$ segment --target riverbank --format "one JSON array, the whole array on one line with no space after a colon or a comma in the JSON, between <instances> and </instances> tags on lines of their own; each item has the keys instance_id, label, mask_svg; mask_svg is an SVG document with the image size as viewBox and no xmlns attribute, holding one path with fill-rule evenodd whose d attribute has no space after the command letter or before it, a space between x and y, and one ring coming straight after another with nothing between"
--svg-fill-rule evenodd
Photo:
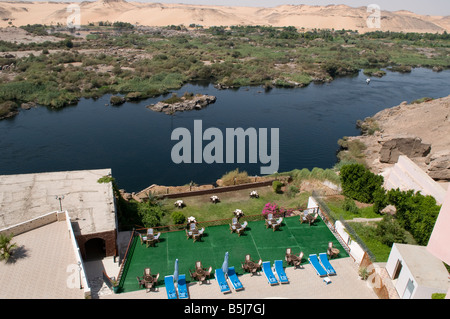
<instances>
[{"instance_id":1,"label":"riverbank","mask_svg":"<svg viewBox=\"0 0 450 319\"><path fill-rule=\"evenodd\" d=\"M381 75L381 69L404 72L416 67L444 70L450 67L448 48L450 39L446 34L438 35L413 34L405 38L395 33L358 34L349 30L332 31L326 30L302 31L292 27L286 28L255 26L212 27L207 29L168 27L135 27L130 25L128 29L111 26L84 26L80 35L71 34L63 28L57 29L28 26L27 42L21 43L2 41L0 48L0 65L15 65L14 69L0 70L0 103L11 101L18 106L22 103L32 102L55 109L78 103L81 98L99 98L107 94L119 94L127 100L138 101L160 96L177 90L187 83L198 81L207 81L221 88L236 88L254 86L261 86L268 90L278 87L283 88L305 87L312 83L328 83L341 76L357 76L362 69L368 74ZM41 42L46 32L57 34L59 41L49 34L50 41ZM6 32L22 34L23 30L19 28L5 28Z\"/></svg>"},{"instance_id":2,"label":"riverbank","mask_svg":"<svg viewBox=\"0 0 450 319\"><path fill-rule=\"evenodd\" d=\"M365 146L360 146L361 154L369 168L376 173L380 173L391 167L397 162L399 154L405 154L431 177L436 180L444 183L450 181L450 96L438 99L429 99L425 98L409 104L405 101L399 105L381 111L359 123L364 133L360 136L346 137L347 144L360 142Z\"/></svg>"}]
</instances>

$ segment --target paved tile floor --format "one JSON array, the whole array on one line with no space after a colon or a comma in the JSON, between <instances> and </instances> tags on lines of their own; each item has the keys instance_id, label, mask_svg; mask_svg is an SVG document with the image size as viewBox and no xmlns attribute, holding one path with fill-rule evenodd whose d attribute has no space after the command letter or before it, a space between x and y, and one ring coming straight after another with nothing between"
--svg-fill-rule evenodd
<instances>
[{"instance_id":1,"label":"paved tile floor","mask_svg":"<svg viewBox=\"0 0 450 319\"><path fill-rule=\"evenodd\" d=\"M76 265L76 260L74 251L69 236L66 221L59 221L13 237L12 242L17 244L18 248L14 258L8 263L0 262L0 298L15 299L40 299L44 298L53 299L84 299L84 290L79 288L79 282L78 278L70 278L78 273L68 271L68 265Z\"/></svg>"},{"instance_id":2,"label":"paved tile floor","mask_svg":"<svg viewBox=\"0 0 450 319\"><path fill-rule=\"evenodd\" d=\"M331 262L336 271L337 275L330 277L331 283L327 284L317 275L313 267L309 264L304 264L302 268L295 269L291 267L286 268L286 273L290 281L288 284L269 286L266 279L265 275L261 272L257 275L252 276L248 274L238 276L244 286L244 290L238 291L233 291L225 295L220 292L217 282L214 278L208 283L201 284L197 283L192 283L188 284L188 290L191 299L253 299L276 298L303 299L379 299L366 282L361 280L358 274L358 267L351 257L332 260ZM119 294L112 294L101 296L102 299L167 299L166 291L164 286L160 286L154 291L146 292L144 289L132 292Z\"/></svg>"}]
</instances>

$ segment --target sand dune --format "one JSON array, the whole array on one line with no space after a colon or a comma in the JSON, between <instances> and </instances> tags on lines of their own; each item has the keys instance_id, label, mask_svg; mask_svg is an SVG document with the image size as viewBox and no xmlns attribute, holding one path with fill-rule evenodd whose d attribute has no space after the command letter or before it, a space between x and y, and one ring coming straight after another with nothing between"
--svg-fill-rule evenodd
<instances>
[{"instance_id":1,"label":"sand dune","mask_svg":"<svg viewBox=\"0 0 450 319\"><path fill-rule=\"evenodd\" d=\"M183 25L187 26L193 23L204 26L259 25L284 26L291 26L308 29L318 28L323 29L350 29L364 32L377 30L367 26L367 19L369 14L366 7L355 8L344 5L312 6L306 5L283 5L271 8L253 7L238 7L203 5L168 4L156 3L127 2L123 0L99 0L94 2L85 1L80 4L80 15L82 24L94 23L101 21L120 21L149 26ZM46 2L22 2L0 2L0 27L5 27L11 24L17 26L37 23L49 25L66 24L68 16L73 13L67 11L68 3ZM393 12L381 11L381 30L385 31L420 32L450 32L450 16L423 16L407 11L399 11Z\"/></svg>"}]
</instances>

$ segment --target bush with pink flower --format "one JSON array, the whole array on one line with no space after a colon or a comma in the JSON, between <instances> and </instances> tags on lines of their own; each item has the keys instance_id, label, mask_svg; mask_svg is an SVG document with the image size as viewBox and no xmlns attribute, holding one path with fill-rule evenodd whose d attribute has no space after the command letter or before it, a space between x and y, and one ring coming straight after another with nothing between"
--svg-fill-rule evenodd
<instances>
[{"instance_id":1,"label":"bush with pink flower","mask_svg":"<svg viewBox=\"0 0 450 319\"><path fill-rule=\"evenodd\" d=\"M293 214L293 209L287 209L283 207L281 207L277 204L268 202L264 207L262 211L262 214L266 219L269 214L272 214L274 218L283 217L287 217Z\"/></svg>"}]
</instances>

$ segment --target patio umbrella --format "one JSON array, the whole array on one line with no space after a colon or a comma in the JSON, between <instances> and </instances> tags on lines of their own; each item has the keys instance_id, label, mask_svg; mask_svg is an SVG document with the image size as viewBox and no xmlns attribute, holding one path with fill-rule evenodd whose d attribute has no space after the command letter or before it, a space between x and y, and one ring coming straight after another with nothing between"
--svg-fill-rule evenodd
<instances>
[{"instance_id":1,"label":"patio umbrella","mask_svg":"<svg viewBox=\"0 0 450 319\"><path fill-rule=\"evenodd\" d=\"M226 251L224 261L222 267L223 272L226 274L228 273L228 265L229 253L227 252Z\"/></svg>"},{"instance_id":2,"label":"patio umbrella","mask_svg":"<svg viewBox=\"0 0 450 319\"><path fill-rule=\"evenodd\" d=\"M179 270L178 263L178 259L176 259L175 262L175 267L173 277L175 282L178 281Z\"/></svg>"}]
</instances>

